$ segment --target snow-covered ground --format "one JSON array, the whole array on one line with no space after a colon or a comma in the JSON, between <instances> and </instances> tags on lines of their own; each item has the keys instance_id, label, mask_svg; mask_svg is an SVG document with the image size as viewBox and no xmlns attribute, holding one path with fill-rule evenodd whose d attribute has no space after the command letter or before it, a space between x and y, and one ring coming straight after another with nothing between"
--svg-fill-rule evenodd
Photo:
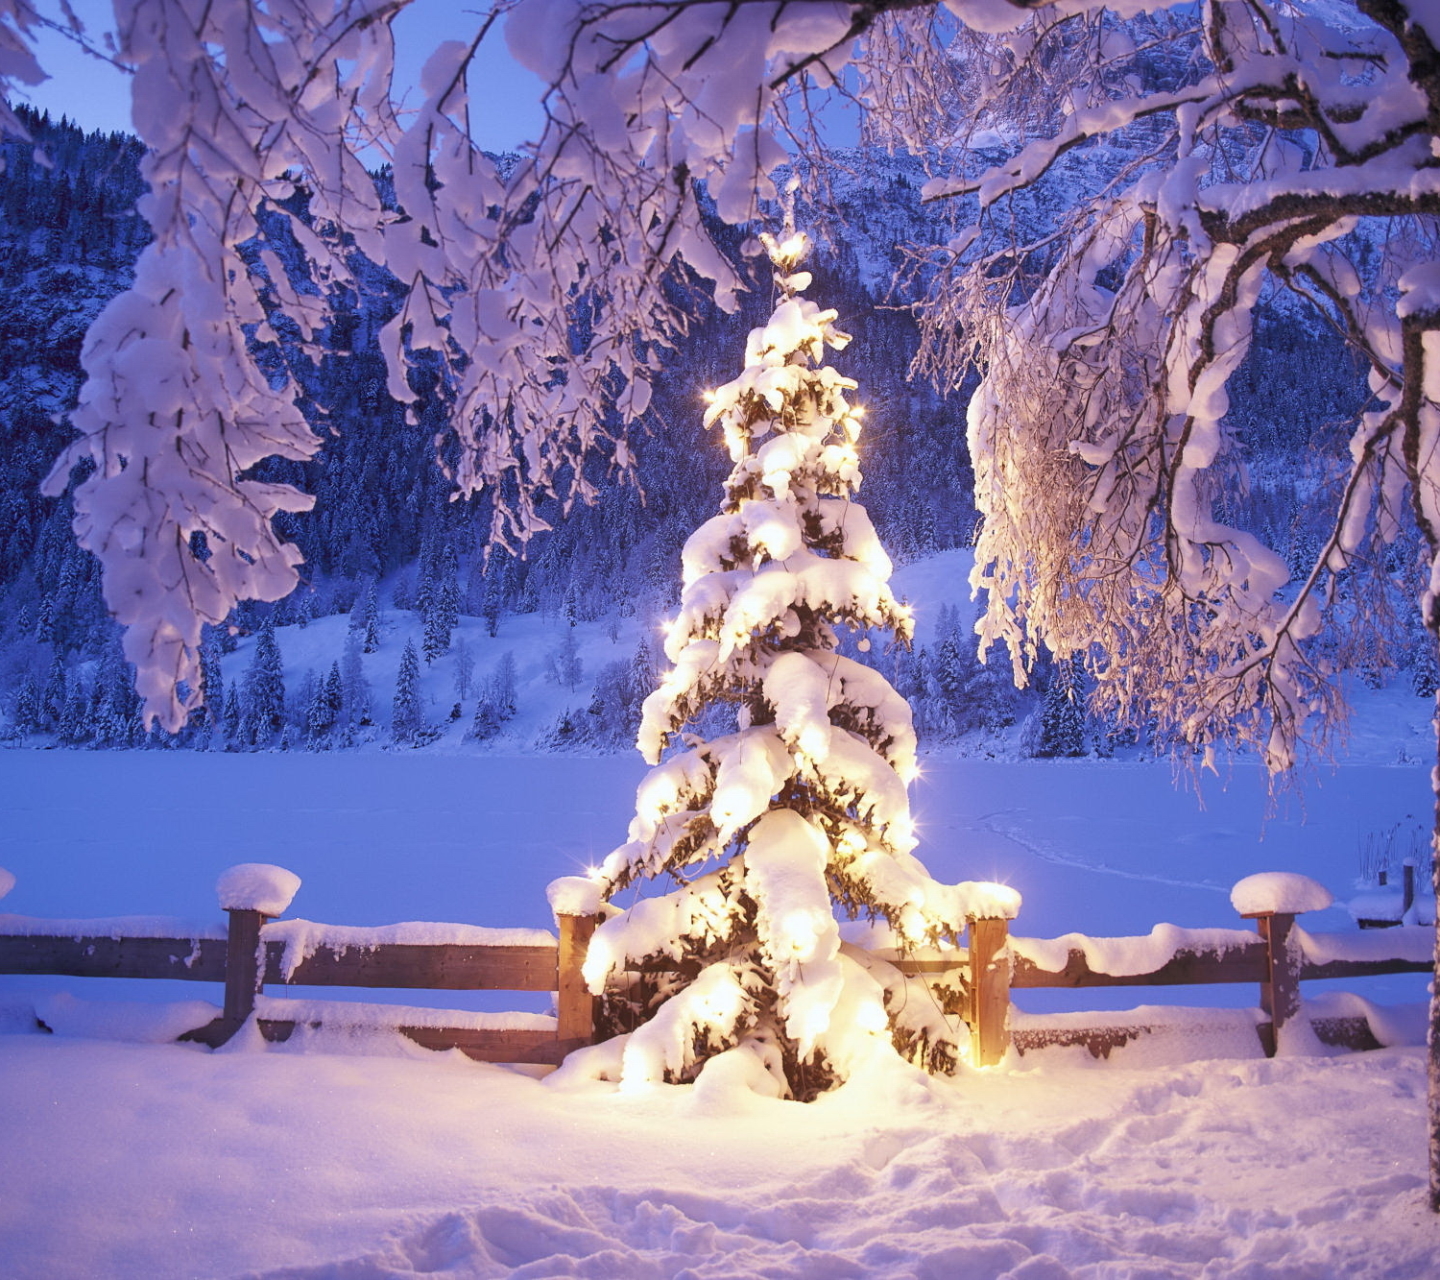
<instances>
[{"instance_id":1,"label":"snow-covered ground","mask_svg":"<svg viewBox=\"0 0 1440 1280\"><path fill-rule=\"evenodd\" d=\"M223 1051L95 1038L116 1029L70 1005L69 1035L31 1035L13 1015L0 1049L0 1274L19 1277L530 1275L648 1276L1241 1277L1431 1276L1440 1272L1440 1225L1424 1211L1424 1078L1419 1048L1331 1058L1192 1057L1164 1066L1119 1050L1108 1065L1062 1050L932 1084L897 1066L809 1107L741 1094L723 1081L622 1093L600 1083L558 1087L522 1070L490 1067L388 1041L331 1038ZM314 754L100 753L20 750L0 753L0 863L17 877L2 909L36 917L164 913L219 924L214 882L234 862L280 862L303 878L290 914L345 925L441 919L481 925L548 926L543 885L590 862L622 839L641 765L632 758L401 752ZM931 760L914 792L924 856L941 879L1003 878L1024 893L1017 934L1139 934L1158 922L1239 927L1226 893L1235 879L1260 870L1303 870L1348 897L1367 834L1425 820L1428 774L1423 765L1355 764L1312 778L1302 798L1266 821L1263 783L1246 765L1205 787L1202 809L1160 763ZM64 989L81 998L219 999L202 985L0 978L0 1003L12 1008ZM1098 1008L1150 1003L1254 1003L1253 990L1232 988L1020 994L1024 1008ZM1424 980L1404 977L1365 988L1384 1001L1420 1000ZM1334 909L1303 918L1314 930L1346 927Z\"/></svg>"},{"instance_id":2,"label":"snow-covered ground","mask_svg":"<svg viewBox=\"0 0 1440 1280\"><path fill-rule=\"evenodd\" d=\"M1423 1070L1419 1050L1389 1051L1340 1059L1224 1060L1153 1070L1087 1069L1076 1061L978 1074L931 1085L902 1071L854 1084L812 1106L671 1086L628 1096L599 1085L567 1092L511 1071L441 1056L345 1056L342 1046L234 1053L9 1035L0 1046L0 1247L7 1277L324 1277L331 1280L428 1275L463 1277L910 1277L951 1280L1177 1277L1337 1280L1341 1277L1434 1277L1440 1256L1440 1225L1423 1209Z\"/></svg>"}]
</instances>

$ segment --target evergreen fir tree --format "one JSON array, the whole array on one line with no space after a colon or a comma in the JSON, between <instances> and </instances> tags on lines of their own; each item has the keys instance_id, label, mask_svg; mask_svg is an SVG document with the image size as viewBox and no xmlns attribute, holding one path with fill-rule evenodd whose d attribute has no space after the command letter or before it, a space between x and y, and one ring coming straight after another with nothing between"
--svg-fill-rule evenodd
<instances>
[{"instance_id":1,"label":"evergreen fir tree","mask_svg":"<svg viewBox=\"0 0 1440 1280\"><path fill-rule=\"evenodd\" d=\"M359 612L359 630L361 634L363 652L369 654L377 652L380 646L381 634L381 619L378 596L378 585L373 578L368 581L365 591L356 605Z\"/></svg>"},{"instance_id":2,"label":"evergreen fir tree","mask_svg":"<svg viewBox=\"0 0 1440 1280\"><path fill-rule=\"evenodd\" d=\"M364 674L361 653L363 643L360 635L353 632L348 636L341 661L342 716L347 726L369 726L372 722L371 691L369 683Z\"/></svg>"},{"instance_id":3,"label":"evergreen fir tree","mask_svg":"<svg viewBox=\"0 0 1440 1280\"><path fill-rule=\"evenodd\" d=\"M472 741L485 741L495 736L503 726L504 719L488 692L482 694L478 700L471 724L466 736Z\"/></svg>"},{"instance_id":4,"label":"evergreen fir tree","mask_svg":"<svg viewBox=\"0 0 1440 1280\"><path fill-rule=\"evenodd\" d=\"M452 636L459 617L460 590L458 579L458 566L453 549L447 545L441 555L438 575L428 596L423 615L424 621L423 648L427 665L450 651Z\"/></svg>"},{"instance_id":5,"label":"evergreen fir tree","mask_svg":"<svg viewBox=\"0 0 1440 1280\"><path fill-rule=\"evenodd\" d=\"M89 723L89 692L77 673L73 673L67 683L67 689L57 727L57 738L67 746L78 746L90 738Z\"/></svg>"},{"instance_id":6,"label":"evergreen fir tree","mask_svg":"<svg viewBox=\"0 0 1440 1280\"><path fill-rule=\"evenodd\" d=\"M53 653L41 699L40 708L40 728L47 730L54 730L58 728L63 710L68 687L68 672L58 649Z\"/></svg>"},{"instance_id":7,"label":"evergreen fir tree","mask_svg":"<svg viewBox=\"0 0 1440 1280\"><path fill-rule=\"evenodd\" d=\"M424 729L419 690L419 658L413 642L407 641L398 670L396 688L393 701L392 740L396 745L419 746Z\"/></svg>"},{"instance_id":8,"label":"evergreen fir tree","mask_svg":"<svg viewBox=\"0 0 1440 1280\"><path fill-rule=\"evenodd\" d=\"M485 621L488 635L494 638L498 633L499 621L502 611L505 594L505 583L508 573L505 566L507 562L500 561L498 557L491 560L485 574L481 612Z\"/></svg>"},{"instance_id":9,"label":"evergreen fir tree","mask_svg":"<svg viewBox=\"0 0 1440 1280\"><path fill-rule=\"evenodd\" d=\"M338 662L332 664L329 674L322 680L316 682L307 707L305 728L307 745L313 749L329 748L331 736L340 718L343 703L342 684Z\"/></svg>"},{"instance_id":10,"label":"evergreen fir tree","mask_svg":"<svg viewBox=\"0 0 1440 1280\"><path fill-rule=\"evenodd\" d=\"M1415 641L1413 651L1412 687L1416 695L1429 698L1434 696L1440 686L1440 663L1438 665L1434 639L1423 633Z\"/></svg>"},{"instance_id":11,"label":"evergreen fir tree","mask_svg":"<svg viewBox=\"0 0 1440 1280\"><path fill-rule=\"evenodd\" d=\"M220 647L215 627L207 627L203 635L201 649L201 664L204 704L200 710L204 724L209 725L220 719L225 703L225 690L222 672Z\"/></svg>"},{"instance_id":12,"label":"evergreen fir tree","mask_svg":"<svg viewBox=\"0 0 1440 1280\"><path fill-rule=\"evenodd\" d=\"M226 699L223 720L224 733L230 749L235 749L240 743L242 728L242 712L237 688L233 683L229 688Z\"/></svg>"},{"instance_id":13,"label":"evergreen fir tree","mask_svg":"<svg viewBox=\"0 0 1440 1280\"><path fill-rule=\"evenodd\" d=\"M572 691L577 689L583 677L583 662L579 654L578 643L572 628L568 627L563 632L560 647L550 656L550 673L554 681Z\"/></svg>"},{"instance_id":14,"label":"evergreen fir tree","mask_svg":"<svg viewBox=\"0 0 1440 1280\"><path fill-rule=\"evenodd\" d=\"M572 576L566 588L561 607L561 616L570 628L574 628L580 620L581 609L579 584L576 578Z\"/></svg>"},{"instance_id":15,"label":"evergreen fir tree","mask_svg":"<svg viewBox=\"0 0 1440 1280\"><path fill-rule=\"evenodd\" d=\"M41 691L34 675L27 673L21 682L12 713L11 721L16 731L22 735L34 734L40 730Z\"/></svg>"},{"instance_id":16,"label":"evergreen fir tree","mask_svg":"<svg viewBox=\"0 0 1440 1280\"><path fill-rule=\"evenodd\" d=\"M1054 659L1044 698L1039 736L1035 750L1036 755L1042 757L1077 757L1085 754L1085 715L1082 679L1078 664L1070 657Z\"/></svg>"},{"instance_id":17,"label":"evergreen fir tree","mask_svg":"<svg viewBox=\"0 0 1440 1280\"><path fill-rule=\"evenodd\" d=\"M675 665L645 704L638 746L655 767L640 786L628 841L609 856L593 878L602 899L642 881L669 877L677 887L608 916L595 932L584 969L593 991L617 983L605 1006L618 1023L630 1012L641 1019L622 1049L624 1080L692 1079L712 1055L732 1049L751 1059L750 1074L795 1097L811 1097L893 1044L935 1066L953 1061L958 1042L920 989L876 956L863 965L841 951L835 908L884 920L901 946L956 938L970 913L1012 914L1018 903L1008 889L939 885L912 854L915 841L905 786L915 772L915 741L909 708L879 672L837 653L837 627L889 629L908 642L913 623L886 585L892 567L854 493L861 479L855 448L861 417L844 399L855 383L820 363L825 345L840 349L849 339L835 328L836 315L799 296L811 278L797 270L805 239L796 235L780 246L766 236L781 298L768 324L750 334L744 373L712 395L706 425L721 424L733 464L720 513L685 543L682 609L667 634L666 654ZM626 985L626 973L662 957L675 964L678 978L663 991ZM737 730L708 738L682 732L722 704L733 708Z\"/></svg>"},{"instance_id":18,"label":"evergreen fir tree","mask_svg":"<svg viewBox=\"0 0 1440 1280\"><path fill-rule=\"evenodd\" d=\"M275 638L273 622L267 619L257 636L254 654L245 678L243 715L243 734L248 746L257 747L269 745L285 727L285 697L282 657Z\"/></svg>"}]
</instances>

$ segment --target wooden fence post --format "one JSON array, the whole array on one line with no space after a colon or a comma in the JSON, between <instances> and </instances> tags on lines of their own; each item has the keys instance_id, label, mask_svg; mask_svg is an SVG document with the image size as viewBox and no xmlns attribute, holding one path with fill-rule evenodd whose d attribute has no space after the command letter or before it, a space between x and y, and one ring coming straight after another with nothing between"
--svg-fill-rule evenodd
<instances>
[{"instance_id":1,"label":"wooden fence post","mask_svg":"<svg viewBox=\"0 0 1440 1280\"><path fill-rule=\"evenodd\" d=\"M1002 918L972 919L967 921L969 936L970 1026L973 1046L972 1060L975 1065L987 1066L999 1063L1009 1049L1010 961L1008 950L1008 921Z\"/></svg>"},{"instance_id":2,"label":"wooden fence post","mask_svg":"<svg viewBox=\"0 0 1440 1280\"><path fill-rule=\"evenodd\" d=\"M254 1011L256 997L263 985L263 974L259 957L260 934L261 926L269 917L258 911L245 909L227 909L228 921L223 1017L226 1038L235 1033Z\"/></svg>"},{"instance_id":3,"label":"wooden fence post","mask_svg":"<svg viewBox=\"0 0 1440 1280\"><path fill-rule=\"evenodd\" d=\"M576 1042L580 1045L590 1045L594 1039L595 998L590 992L581 971L591 938L597 925L598 917L593 915L559 915L558 981L557 1004L557 1037L562 1042Z\"/></svg>"},{"instance_id":4,"label":"wooden fence post","mask_svg":"<svg viewBox=\"0 0 1440 1280\"><path fill-rule=\"evenodd\" d=\"M1275 912L1255 915L1257 930L1266 944L1265 978L1261 985L1261 1009L1271 1017L1271 1027L1268 1035L1261 1028L1261 1037L1267 1056L1275 1056L1280 1039L1281 1029L1300 1011L1299 956L1292 953L1291 938L1295 914Z\"/></svg>"}]
</instances>

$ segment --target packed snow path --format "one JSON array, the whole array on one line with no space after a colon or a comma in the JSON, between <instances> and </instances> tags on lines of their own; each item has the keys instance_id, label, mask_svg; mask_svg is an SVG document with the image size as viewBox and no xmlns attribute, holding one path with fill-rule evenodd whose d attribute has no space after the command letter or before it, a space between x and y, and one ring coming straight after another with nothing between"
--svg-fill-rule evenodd
<instances>
[{"instance_id":1,"label":"packed snow path","mask_svg":"<svg viewBox=\"0 0 1440 1280\"><path fill-rule=\"evenodd\" d=\"M1440 1222L1424 1210L1423 1063L1418 1049L1323 1059L1209 1061L1158 1069L1087 1068L1075 1054L931 1085L898 1069L805 1107L702 1086L663 1086L628 1095L602 1085L571 1091L448 1055L342 1056L345 1043L211 1054L199 1048L0 1035L0 1237L10 1280L256 1276L351 1280L381 1276L669 1278L886 1276L952 1280L1091 1280L1121 1276L1315 1280L1432 1277L1440 1266Z\"/></svg>"}]
</instances>

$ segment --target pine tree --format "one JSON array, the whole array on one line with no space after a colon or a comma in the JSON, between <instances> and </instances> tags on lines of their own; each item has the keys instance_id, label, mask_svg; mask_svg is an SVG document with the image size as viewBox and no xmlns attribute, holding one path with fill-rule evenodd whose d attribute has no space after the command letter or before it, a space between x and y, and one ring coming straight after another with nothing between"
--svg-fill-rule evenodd
<instances>
[{"instance_id":1,"label":"pine tree","mask_svg":"<svg viewBox=\"0 0 1440 1280\"><path fill-rule=\"evenodd\" d=\"M202 638L201 653L202 684L205 702L201 711L204 725L211 726L218 719L225 704L225 689L222 672L220 646L215 628L207 627Z\"/></svg>"},{"instance_id":2,"label":"pine tree","mask_svg":"<svg viewBox=\"0 0 1440 1280\"><path fill-rule=\"evenodd\" d=\"M937 885L916 859L906 787L916 768L910 709L879 672L838 654L838 629L888 629L908 643L913 622L886 585L892 567L863 508L852 500L860 477L856 448L861 416L844 398L855 383L820 363L826 344L839 350L849 339L835 328L836 315L801 297L811 278L797 270L805 239L795 235L780 246L766 236L781 298L768 324L750 333L744 373L712 395L705 425L721 424L732 462L721 511L684 545L684 595L665 647L674 666L645 704L638 746L654 767L639 789L628 841L609 856L594 877L602 899L638 882L666 877L679 886L611 915L595 932L584 969L593 991L617 981L604 1006L618 1024L629 1014L644 1020L624 1043L622 1072L625 1080L692 1079L713 1055L733 1048L750 1058L749 1075L796 1097L812 1097L893 1044L935 1066L953 1061L958 1033L938 1026L933 1002L877 956L863 966L842 952L834 909L884 920L900 945L956 938L981 900L970 887ZM677 965L677 980L663 991L624 985L626 972L662 958ZM684 728L709 723L719 706L731 709L734 731L704 738ZM990 888L987 909L1016 906L1010 892Z\"/></svg>"},{"instance_id":3,"label":"pine tree","mask_svg":"<svg viewBox=\"0 0 1440 1280\"><path fill-rule=\"evenodd\" d=\"M414 746L420 745L424 729L419 690L419 658L413 642L407 641L398 670L392 717L392 741L398 745Z\"/></svg>"},{"instance_id":4,"label":"pine tree","mask_svg":"<svg viewBox=\"0 0 1440 1280\"><path fill-rule=\"evenodd\" d=\"M275 638L273 621L267 620L258 633L251 665L246 675L242 713L244 736L248 745L256 747L269 745L285 726L285 697L282 657Z\"/></svg>"},{"instance_id":5,"label":"pine tree","mask_svg":"<svg viewBox=\"0 0 1440 1280\"><path fill-rule=\"evenodd\" d=\"M372 577L367 583L365 590L358 600L352 614L351 628L360 634L364 653L368 654L377 652L380 646L381 619L378 598L378 585Z\"/></svg>"},{"instance_id":6,"label":"pine tree","mask_svg":"<svg viewBox=\"0 0 1440 1280\"><path fill-rule=\"evenodd\" d=\"M352 632L348 638L341 659L342 717L348 726L367 726L371 724L372 698L370 684L363 672L362 641L360 633Z\"/></svg>"},{"instance_id":7,"label":"pine tree","mask_svg":"<svg viewBox=\"0 0 1440 1280\"><path fill-rule=\"evenodd\" d=\"M243 717L237 687L232 683L227 694L223 718L223 726L229 749L234 750L240 743L243 725Z\"/></svg>"},{"instance_id":8,"label":"pine tree","mask_svg":"<svg viewBox=\"0 0 1440 1280\"><path fill-rule=\"evenodd\" d=\"M562 685L573 692L577 689L583 677L583 665L574 631L570 626L563 631L560 647L550 656L550 673L555 683Z\"/></svg>"},{"instance_id":9,"label":"pine tree","mask_svg":"<svg viewBox=\"0 0 1440 1280\"><path fill-rule=\"evenodd\" d=\"M460 591L458 577L458 565L453 548L447 544L440 556L438 574L428 595L423 613L424 626L423 649L427 664L432 663L450 650L452 636L459 617Z\"/></svg>"},{"instance_id":10,"label":"pine tree","mask_svg":"<svg viewBox=\"0 0 1440 1280\"><path fill-rule=\"evenodd\" d=\"M41 727L48 730L55 730L58 726L62 715L68 687L68 672L60 652L57 648L53 654L40 704Z\"/></svg>"},{"instance_id":11,"label":"pine tree","mask_svg":"<svg viewBox=\"0 0 1440 1280\"><path fill-rule=\"evenodd\" d=\"M1413 649L1412 688L1417 696L1429 698L1434 696L1440 685L1440 666L1437 662L1434 642L1422 633L1415 643Z\"/></svg>"},{"instance_id":12,"label":"pine tree","mask_svg":"<svg viewBox=\"0 0 1440 1280\"><path fill-rule=\"evenodd\" d=\"M476 741L485 741L495 736L503 726L504 719L488 691L481 695L477 702L471 725L466 735L468 739Z\"/></svg>"},{"instance_id":13,"label":"pine tree","mask_svg":"<svg viewBox=\"0 0 1440 1280\"><path fill-rule=\"evenodd\" d=\"M331 736L340 718L343 704L342 682L338 662L334 662L327 677L317 683L308 702L305 725L307 744L313 749L325 749L329 747Z\"/></svg>"},{"instance_id":14,"label":"pine tree","mask_svg":"<svg viewBox=\"0 0 1440 1280\"><path fill-rule=\"evenodd\" d=\"M22 681L13 707L11 721L16 731L21 735L25 735L37 732L40 727L40 717L41 691L33 674L27 674Z\"/></svg>"},{"instance_id":15,"label":"pine tree","mask_svg":"<svg viewBox=\"0 0 1440 1280\"><path fill-rule=\"evenodd\" d=\"M1082 678L1077 664L1071 657L1054 659L1044 698L1039 736L1035 750L1036 755L1042 757L1077 757L1085 754L1085 714Z\"/></svg>"},{"instance_id":16,"label":"pine tree","mask_svg":"<svg viewBox=\"0 0 1440 1280\"><path fill-rule=\"evenodd\" d=\"M490 561L485 574L481 612L485 621L488 635L493 638L498 634L499 620L502 612L505 595L506 580L508 576L507 561L500 561L497 556Z\"/></svg>"}]
</instances>

